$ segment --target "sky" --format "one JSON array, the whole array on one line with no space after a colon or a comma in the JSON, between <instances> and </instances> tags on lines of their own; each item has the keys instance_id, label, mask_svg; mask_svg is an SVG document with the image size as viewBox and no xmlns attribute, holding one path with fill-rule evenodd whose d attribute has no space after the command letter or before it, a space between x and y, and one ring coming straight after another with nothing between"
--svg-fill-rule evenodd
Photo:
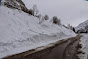
<instances>
[{"instance_id":1,"label":"sky","mask_svg":"<svg viewBox=\"0 0 88 59\"><path fill-rule=\"evenodd\" d=\"M23 0L26 5L29 9L32 8L33 5L36 4L38 8L40 13L44 15L44 14L48 14L50 18L50 19L54 16L56 16L61 19L62 24L66 24L64 25L71 24L72 26L76 26L75 27L82 22L86 21L88 18L88 1L82 0L25 0L27 1Z\"/></svg>"}]
</instances>

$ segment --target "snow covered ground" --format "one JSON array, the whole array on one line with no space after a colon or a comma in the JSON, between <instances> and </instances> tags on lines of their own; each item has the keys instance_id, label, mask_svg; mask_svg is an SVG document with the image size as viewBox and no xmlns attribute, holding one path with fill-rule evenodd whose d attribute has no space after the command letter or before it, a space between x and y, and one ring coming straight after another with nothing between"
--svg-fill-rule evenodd
<instances>
[{"instance_id":1,"label":"snow covered ground","mask_svg":"<svg viewBox=\"0 0 88 59\"><path fill-rule=\"evenodd\" d=\"M67 29L61 25L59 26L60 25L56 25L52 23L48 20L47 21L43 21L43 23L39 24L39 19L26 13L25 13L22 11L14 9L11 9L4 6L1 6L0 9L0 58L10 55L11 55L23 52L29 50L42 46L44 46L57 41L65 38L71 37L77 35L74 32L68 29Z\"/></svg>"},{"instance_id":2,"label":"snow covered ground","mask_svg":"<svg viewBox=\"0 0 88 59\"><path fill-rule=\"evenodd\" d=\"M80 45L81 44L82 44L82 48L80 50L84 52L86 54L82 54L82 53L78 55L80 59L87 59L88 55L88 34L82 34L83 36L81 39Z\"/></svg>"}]
</instances>

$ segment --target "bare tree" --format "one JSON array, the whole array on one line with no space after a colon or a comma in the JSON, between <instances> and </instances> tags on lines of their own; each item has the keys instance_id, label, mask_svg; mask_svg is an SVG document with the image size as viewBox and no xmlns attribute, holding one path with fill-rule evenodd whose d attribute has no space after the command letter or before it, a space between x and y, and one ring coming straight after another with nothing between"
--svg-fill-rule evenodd
<instances>
[{"instance_id":1,"label":"bare tree","mask_svg":"<svg viewBox=\"0 0 88 59\"><path fill-rule=\"evenodd\" d=\"M34 16L38 16L37 15L39 11L37 8L37 7L36 3L35 5L33 5Z\"/></svg>"},{"instance_id":2,"label":"bare tree","mask_svg":"<svg viewBox=\"0 0 88 59\"><path fill-rule=\"evenodd\" d=\"M67 25L68 29L73 30L73 27L69 24Z\"/></svg>"},{"instance_id":3,"label":"bare tree","mask_svg":"<svg viewBox=\"0 0 88 59\"><path fill-rule=\"evenodd\" d=\"M39 20L39 24L41 24L44 20L44 16L43 18L41 14L38 15Z\"/></svg>"},{"instance_id":4,"label":"bare tree","mask_svg":"<svg viewBox=\"0 0 88 59\"><path fill-rule=\"evenodd\" d=\"M37 16L39 19L40 20L42 16L41 14L37 14L39 15Z\"/></svg>"},{"instance_id":5,"label":"bare tree","mask_svg":"<svg viewBox=\"0 0 88 59\"><path fill-rule=\"evenodd\" d=\"M45 15L44 18L45 20L49 20L49 16L47 15Z\"/></svg>"},{"instance_id":6,"label":"bare tree","mask_svg":"<svg viewBox=\"0 0 88 59\"><path fill-rule=\"evenodd\" d=\"M53 23L56 24L60 25L61 24L61 20L56 17L58 16L54 16L53 19Z\"/></svg>"}]
</instances>

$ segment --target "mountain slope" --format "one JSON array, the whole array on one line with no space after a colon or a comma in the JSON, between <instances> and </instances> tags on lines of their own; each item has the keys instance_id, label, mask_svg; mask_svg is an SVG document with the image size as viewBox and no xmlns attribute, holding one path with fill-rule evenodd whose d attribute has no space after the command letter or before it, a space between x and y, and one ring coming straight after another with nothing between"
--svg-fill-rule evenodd
<instances>
[{"instance_id":1,"label":"mountain slope","mask_svg":"<svg viewBox=\"0 0 88 59\"><path fill-rule=\"evenodd\" d=\"M35 17L30 15L31 14L26 13L21 10L15 9L16 8L12 9L5 6L1 6L0 9L0 58L10 55L19 53L29 50L42 46L44 46L57 41L62 39L65 38L71 37L77 35L74 32L68 29L67 29L61 25L60 26L52 23L48 21L43 21L43 23L39 24L39 19Z\"/></svg>"},{"instance_id":2,"label":"mountain slope","mask_svg":"<svg viewBox=\"0 0 88 59\"><path fill-rule=\"evenodd\" d=\"M76 27L75 28L76 32L85 32L83 33L88 32L88 20L86 20L86 21L80 24Z\"/></svg>"}]
</instances>

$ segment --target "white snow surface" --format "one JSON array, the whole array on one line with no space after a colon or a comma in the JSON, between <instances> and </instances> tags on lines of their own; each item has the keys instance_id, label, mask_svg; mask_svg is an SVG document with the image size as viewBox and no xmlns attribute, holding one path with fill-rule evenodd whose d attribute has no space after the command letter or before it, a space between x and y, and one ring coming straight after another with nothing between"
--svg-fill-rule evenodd
<instances>
[{"instance_id":1,"label":"white snow surface","mask_svg":"<svg viewBox=\"0 0 88 59\"><path fill-rule=\"evenodd\" d=\"M88 34L82 34L83 36L81 39L80 45L81 44L82 44L82 48L80 50L84 52L86 54L80 54L78 55L80 59L87 59L88 55Z\"/></svg>"},{"instance_id":2,"label":"white snow surface","mask_svg":"<svg viewBox=\"0 0 88 59\"><path fill-rule=\"evenodd\" d=\"M38 47L45 46L49 44L57 41L63 39L77 35L72 31L70 30L65 28L65 27L53 24L54 23L49 22L49 20L47 21L43 21L43 23L39 24L39 19L26 13L25 13L22 11L14 9L11 9L4 6L1 6L0 9L0 58L4 58L3 57L19 53L29 50L34 49Z\"/></svg>"}]
</instances>

